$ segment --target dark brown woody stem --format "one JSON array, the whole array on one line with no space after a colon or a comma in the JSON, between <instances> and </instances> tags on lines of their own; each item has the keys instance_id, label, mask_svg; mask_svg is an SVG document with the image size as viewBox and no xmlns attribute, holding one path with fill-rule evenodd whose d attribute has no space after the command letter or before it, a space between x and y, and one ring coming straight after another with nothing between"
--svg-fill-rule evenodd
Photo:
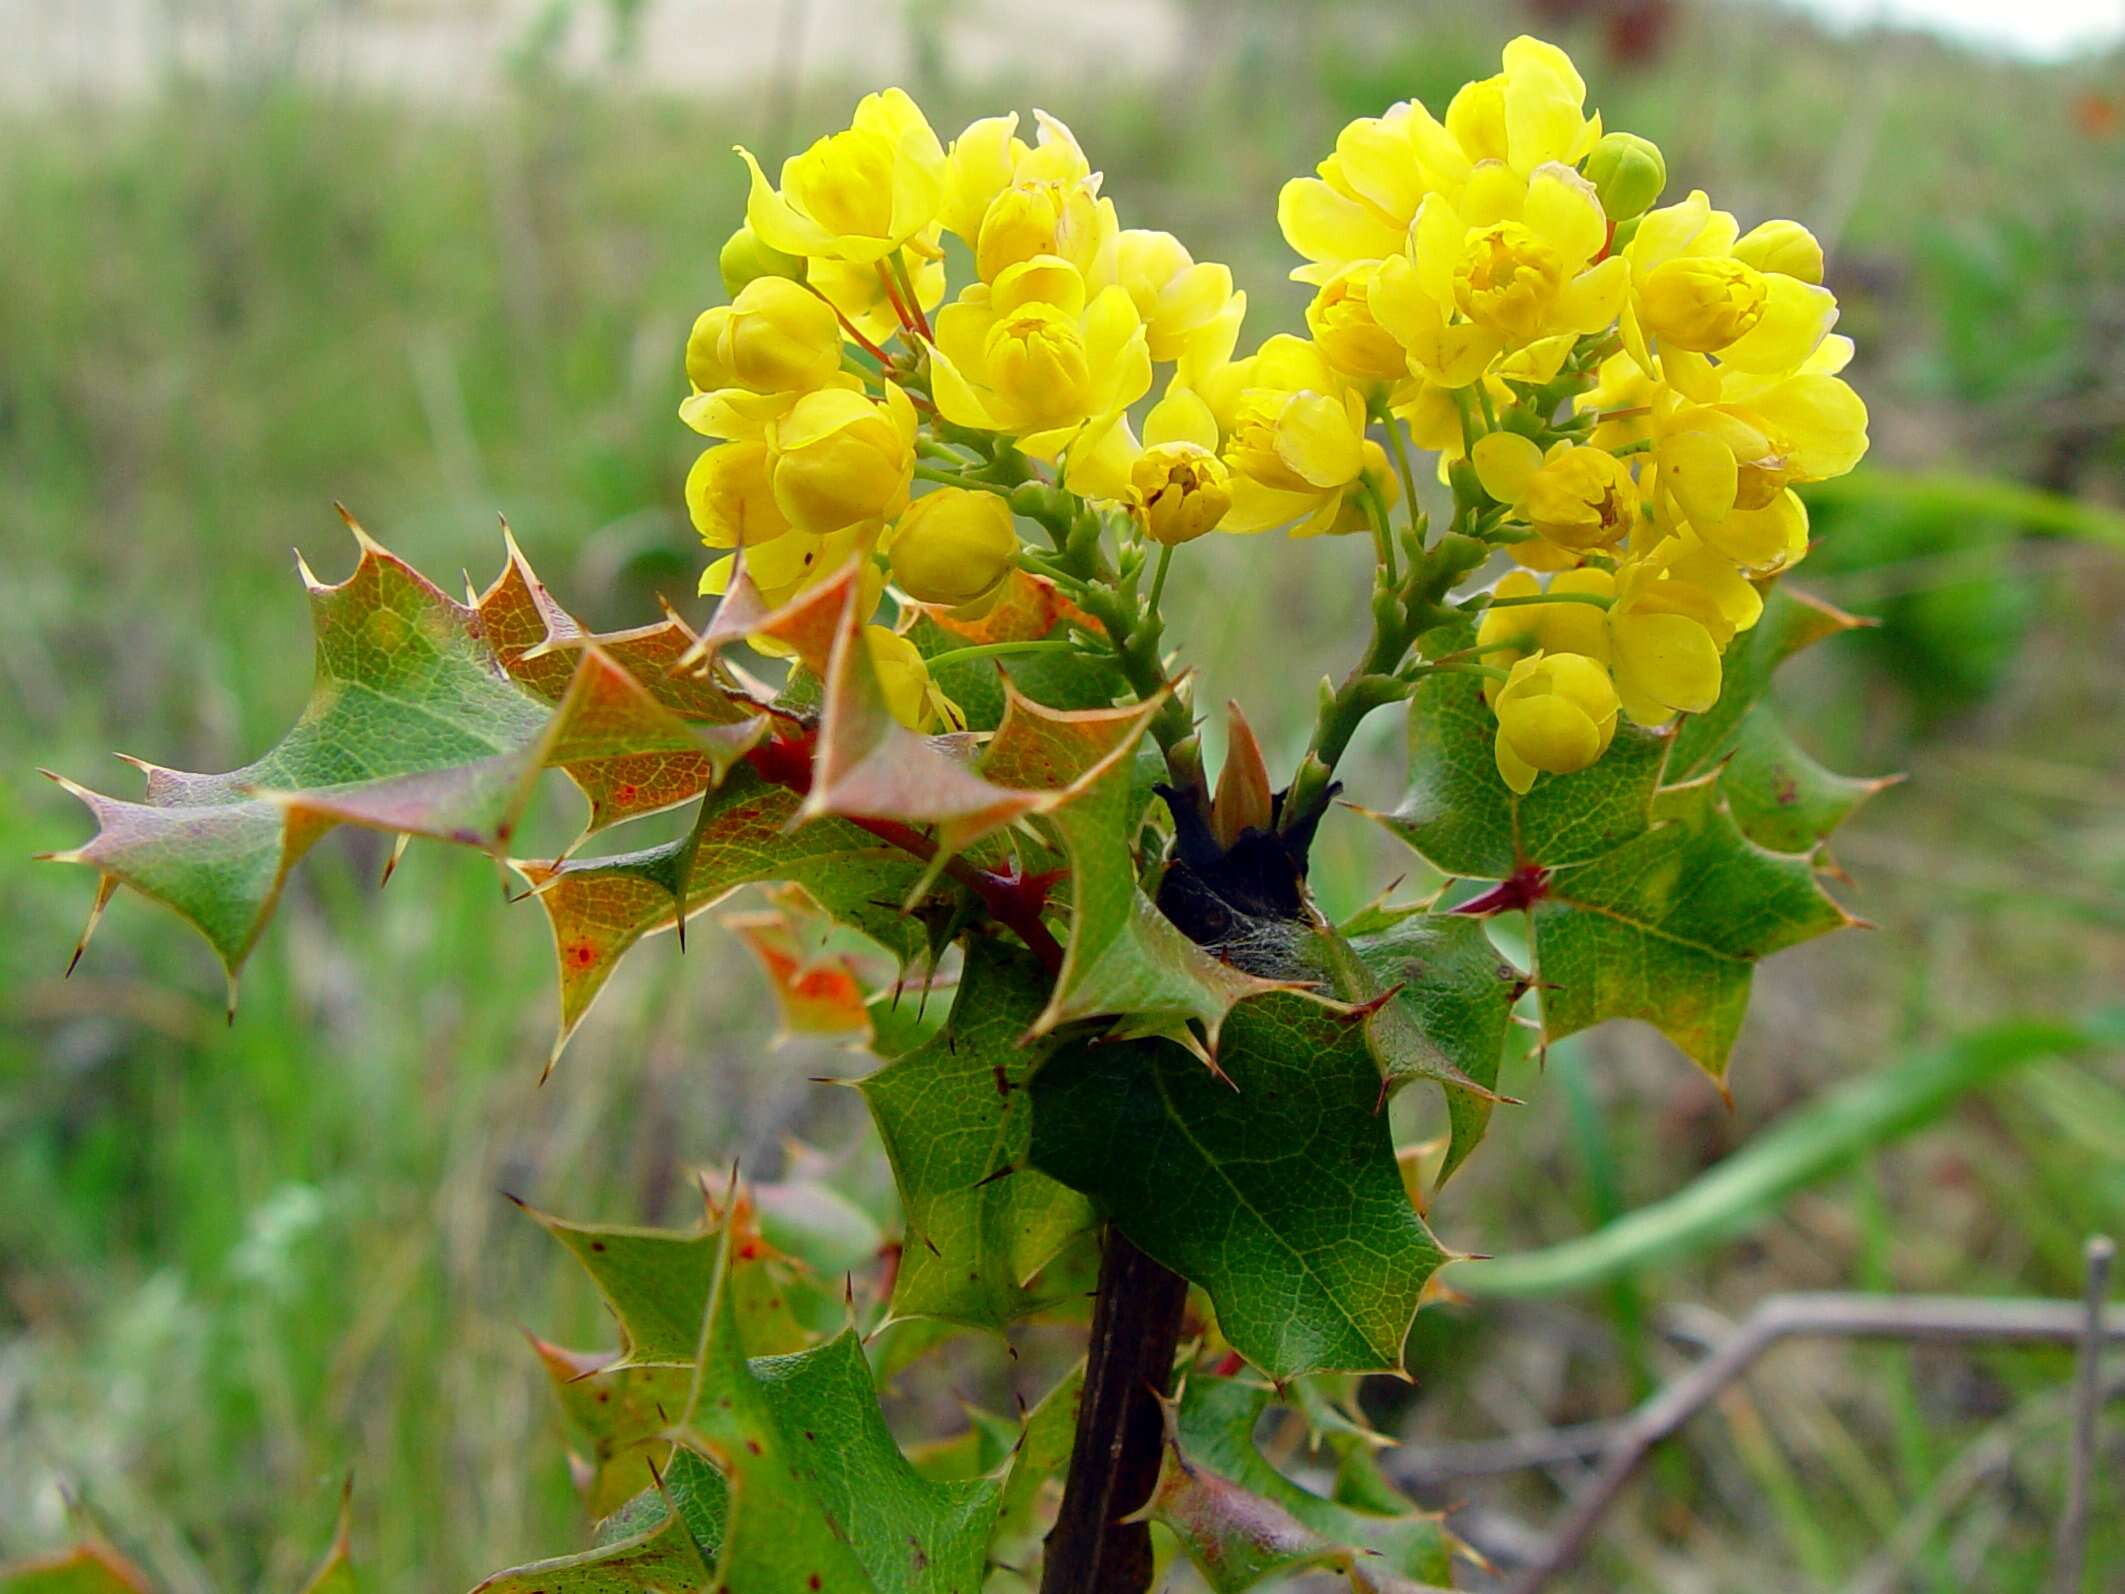
<instances>
[{"instance_id":1,"label":"dark brown woody stem","mask_svg":"<svg viewBox=\"0 0 2125 1594\"><path fill-rule=\"evenodd\" d=\"M1155 1572L1148 1523L1126 1520L1148 1502L1161 1466L1164 1429L1160 1400L1170 1386L1188 1288L1186 1281L1139 1250L1112 1225L1106 1231L1075 1439L1058 1518L1046 1541L1041 1594L1144 1594Z\"/></svg>"}]
</instances>

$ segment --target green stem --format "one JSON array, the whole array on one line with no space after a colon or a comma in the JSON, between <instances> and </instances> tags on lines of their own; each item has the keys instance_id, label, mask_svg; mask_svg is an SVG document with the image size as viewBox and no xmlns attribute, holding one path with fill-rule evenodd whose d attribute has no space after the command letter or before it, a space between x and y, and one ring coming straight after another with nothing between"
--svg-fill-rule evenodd
<instances>
[{"instance_id":1,"label":"green stem","mask_svg":"<svg viewBox=\"0 0 2125 1594\"><path fill-rule=\"evenodd\" d=\"M1415 477L1405 437L1405 428L1389 409L1382 408L1382 423L1387 431L1391 454L1395 462L1405 496L1406 510L1414 527L1417 514L1417 497Z\"/></svg>"},{"instance_id":2,"label":"green stem","mask_svg":"<svg viewBox=\"0 0 2125 1594\"><path fill-rule=\"evenodd\" d=\"M1370 482L1360 478L1360 487L1372 527L1377 557L1386 585L1393 587L1398 579L1386 504L1380 491Z\"/></svg>"},{"instance_id":3,"label":"green stem","mask_svg":"<svg viewBox=\"0 0 2125 1594\"><path fill-rule=\"evenodd\" d=\"M1593 606L1606 610L1612 607L1614 599L1608 596L1592 593L1550 592L1536 595L1498 598L1491 598L1485 607L1499 610L1559 603L1575 603Z\"/></svg>"},{"instance_id":4,"label":"green stem","mask_svg":"<svg viewBox=\"0 0 2125 1594\"><path fill-rule=\"evenodd\" d=\"M953 649L931 656L926 662L932 673L941 667L985 658L1072 651L1082 651L1075 642L1064 638L989 643Z\"/></svg>"},{"instance_id":5,"label":"green stem","mask_svg":"<svg viewBox=\"0 0 2125 1594\"><path fill-rule=\"evenodd\" d=\"M1011 487L994 481L918 461L913 468L913 475L921 480L987 491L1009 498Z\"/></svg>"},{"instance_id":6,"label":"green stem","mask_svg":"<svg viewBox=\"0 0 2125 1594\"><path fill-rule=\"evenodd\" d=\"M1152 586L1147 602L1147 609L1154 617L1160 614L1161 600L1174 550L1173 544L1161 544L1155 568Z\"/></svg>"}]
</instances>

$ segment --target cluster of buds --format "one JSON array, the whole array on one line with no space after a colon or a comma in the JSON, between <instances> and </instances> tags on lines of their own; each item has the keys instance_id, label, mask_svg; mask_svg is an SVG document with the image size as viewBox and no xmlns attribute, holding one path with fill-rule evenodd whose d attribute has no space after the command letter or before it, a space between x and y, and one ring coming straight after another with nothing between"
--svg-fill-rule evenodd
<instances>
[{"instance_id":1,"label":"cluster of buds","mask_svg":"<svg viewBox=\"0 0 2125 1594\"><path fill-rule=\"evenodd\" d=\"M1238 354L1245 301L1224 265L1198 261L1169 233L1124 227L1071 130L1040 112L1030 145L1015 114L976 121L947 145L898 89L865 98L847 129L820 139L770 180L751 155L746 222L721 254L731 304L704 313L688 341L686 422L715 440L688 481L693 520L710 546L742 555L749 580L773 601L862 559L879 593L978 615L1016 566L1056 572L1057 562L1020 545L1020 513L1048 504L1059 547L1069 514L1085 511L1122 540L1121 573L1209 532L1371 533L1389 583L1397 540L1421 556L1427 535L1411 448L1434 454L1458 533L1517 566L1486 594L1472 658L1498 716L1497 763L1515 790L1598 760L1622 715L1655 726L1717 700L1723 650L1760 615L1762 583L1805 555L1808 517L1792 487L1849 471L1866 449L1865 407L1838 374L1849 357L1817 241L1799 224L1773 220L1746 232L1700 192L1656 209L1667 175L1658 148L1585 112L1585 85L1563 51L1524 36L1506 46L1500 73L1457 92L1441 119L1413 100L1347 126L1315 175L1285 184L1278 219L1312 291L1304 336L1276 335ZM891 626L875 625L876 651L904 683L895 710L919 726L954 717ZM728 584L729 555L704 577L705 592ZM969 271L947 304L947 260Z\"/></svg>"}]
</instances>

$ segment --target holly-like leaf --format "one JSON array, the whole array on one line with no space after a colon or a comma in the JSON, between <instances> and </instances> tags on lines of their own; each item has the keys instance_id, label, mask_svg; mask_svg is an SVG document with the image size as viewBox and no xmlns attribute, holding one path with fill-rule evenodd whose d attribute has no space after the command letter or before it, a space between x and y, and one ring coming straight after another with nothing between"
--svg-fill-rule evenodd
<instances>
[{"instance_id":1,"label":"holly-like leaf","mask_svg":"<svg viewBox=\"0 0 2125 1594\"><path fill-rule=\"evenodd\" d=\"M1439 1517L1403 1500L1382 1501L1390 1510L1364 1510L1314 1493L1285 1478L1258 1450L1253 1435L1273 1393L1258 1383L1197 1375L1190 1378L1179 1402L1166 1464L1152 1506L1155 1518L1171 1526L1216 1590L1246 1589L1275 1572L1306 1567L1343 1570L1357 1589L1392 1590L1440 1586L1449 1583L1456 1544Z\"/></svg>"},{"instance_id":2,"label":"holly-like leaf","mask_svg":"<svg viewBox=\"0 0 2125 1594\"><path fill-rule=\"evenodd\" d=\"M517 861L514 866L535 891L553 929L560 972L559 1054L622 958L642 937L676 927L682 900L689 919L744 884L772 881L798 884L825 912L864 931L904 960L924 950L923 925L900 910L923 874L922 860L844 820L829 819L798 825L802 797L741 765L720 787L706 794L693 831L685 838L638 851L600 858L553 861Z\"/></svg>"},{"instance_id":3,"label":"holly-like leaf","mask_svg":"<svg viewBox=\"0 0 2125 1594\"><path fill-rule=\"evenodd\" d=\"M906 1215L907 1236L892 1297L894 1315L927 1315L998 1330L1040 1303L1030 1283L1070 1237L1091 1224L1091 1210L1082 1196L1025 1164L1032 1133L1028 1077L1050 1045L1026 1042L1026 1032L1046 1002L1047 980L1030 955L985 937L970 943L950 1018L940 1033L861 1083L894 1170Z\"/></svg>"},{"instance_id":4,"label":"holly-like leaf","mask_svg":"<svg viewBox=\"0 0 2125 1594\"><path fill-rule=\"evenodd\" d=\"M1530 935L1547 1039L1556 1040L1612 1017L1639 1018L1657 1027L1717 1082L1741 1025L1755 963L1760 957L1854 922L1824 891L1807 860L1769 852L1745 838L1720 798L1718 781L1710 777L1661 793L1655 830L1600 859L1557 875L1531 909Z\"/></svg>"},{"instance_id":5,"label":"holly-like leaf","mask_svg":"<svg viewBox=\"0 0 2125 1594\"><path fill-rule=\"evenodd\" d=\"M669 1511L658 1525L590 1550L533 1563L492 1576L478 1585L471 1594L677 1594L707 1594L711 1570L686 1520L677 1511Z\"/></svg>"},{"instance_id":6,"label":"holly-like leaf","mask_svg":"<svg viewBox=\"0 0 2125 1594\"><path fill-rule=\"evenodd\" d=\"M556 704L564 698L586 648L596 647L675 717L694 726L701 746L671 750L618 751L610 756L581 759L561 766L590 802L587 833L677 805L711 787L763 735L767 723L758 706L713 672L702 674L676 668L697 639L688 627L673 614L654 625L616 633L591 634L554 600L505 526L506 563L500 576L472 601L479 628L509 676L537 697Z\"/></svg>"},{"instance_id":7,"label":"holly-like leaf","mask_svg":"<svg viewBox=\"0 0 2125 1594\"><path fill-rule=\"evenodd\" d=\"M1218 1058L1227 1078L1214 1076L1169 1042L1079 1043L1063 1048L1034 1075L1033 1164L1092 1197L1139 1248L1207 1290L1226 1339L1255 1366L1280 1379L1322 1369L1399 1371L1406 1336L1424 1286L1444 1257L1404 1190L1361 1017L1295 994L1275 993L1247 1002L1232 1013Z\"/></svg>"},{"instance_id":8,"label":"holly-like leaf","mask_svg":"<svg viewBox=\"0 0 2125 1594\"><path fill-rule=\"evenodd\" d=\"M731 1211L690 1231L573 1223L519 1203L587 1272L622 1331L623 1351L609 1369L692 1363L713 1279L724 1277L727 1307L741 1324L749 1342L765 1354L778 1354L807 1346L812 1339L795 1313L792 1295L803 1282L790 1261L765 1243L742 1194ZM720 1262L726 1236L732 1238L733 1259L726 1269Z\"/></svg>"},{"instance_id":9,"label":"holly-like leaf","mask_svg":"<svg viewBox=\"0 0 2125 1594\"><path fill-rule=\"evenodd\" d=\"M1226 1013L1249 996L1287 987L1221 963L1182 934L1141 889L1134 846L1143 801L1134 750L1158 704L1079 712L1053 711L1013 694L984 767L1017 785L1067 794L1068 800L1043 815L1069 860L1070 935L1050 999L1031 1027L1042 1035L1070 1022L1104 1016L1122 1017L1128 1033L1179 1032L1191 1021L1200 1024L1213 1054Z\"/></svg>"},{"instance_id":10,"label":"holly-like leaf","mask_svg":"<svg viewBox=\"0 0 2125 1594\"><path fill-rule=\"evenodd\" d=\"M1523 974L1497 951L1478 917L1413 911L1379 916L1390 921L1347 938L1327 931L1319 943L1331 954L1338 994L1361 1005L1392 993L1367 1019L1367 1033L1387 1094L1417 1079L1433 1079L1444 1088L1450 1128L1450 1143L1437 1180L1442 1185L1481 1141L1498 1101L1496 1086L1513 1005L1526 986Z\"/></svg>"},{"instance_id":11,"label":"holly-like leaf","mask_svg":"<svg viewBox=\"0 0 2125 1594\"><path fill-rule=\"evenodd\" d=\"M989 1529L1002 1490L1000 1478L937 1482L923 1478L899 1449L883 1421L862 1348L852 1329L806 1353L748 1360L730 1287L733 1250L726 1235L705 1315L694 1395L681 1430L682 1440L715 1460L730 1490L726 1533L715 1567L715 1585L740 1594L816 1588L859 1594L972 1594L982 1583Z\"/></svg>"},{"instance_id":12,"label":"holly-like leaf","mask_svg":"<svg viewBox=\"0 0 2125 1594\"><path fill-rule=\"evenodd\" d=\"M1897 781L1898 777L1855 778L1830 771L1800 748L1768 705L1759 704L1739 725L1719 776L1720 788L1738 826L1752 841L1775 852L1813 853L1864 801Z\"/></svg>"},{"instance_id":13,"label":"holly-like leaf","mask_svg":"<svg viewBox=\"0 0 2125 1594\"><path fill-rule=\"evenodd\" d=\"M1528 868L1560 869L1604 854L1645 832L1673 737L1624 725L1599 763L1573 775L1540 775L1527 795L1514 794L1498 773L1495 756L1496 718L1484 700L1478 677L1442 672L1423 678L1412 695L1409 722L1411 782L1401 806L1380 821L1445 875L1503 881Z\"/></svg>"},{"instance_id":14,"label":"holly-like leaf","mask_svg":"<svg viewBox=\"0 0 2125 1594\"><path fill-rule=\"evenodd\" d=\"M149 1594L149 1585L144 1575L120 1554L102 1541L93 1539L57 1553L0 1567L0 1594Z\"/></svg>"},{"instance_id":15,"label":"holly-like leaf","mask_svg":"<svg viewBox=\"0 0 2125 1594\"><path fill-rule=\"evenodd\" d=\"M585 1448L570 1453L576 1481L591 1514L602 1519L655 1482L651 1467L662 1464L672 1448L666 1435L690 1396L693 1369L689 1363L626 1365L612 1352L574 1352L535 1338L531 1346L554 1382L556 1393Z\"/></svg>"},{"instance_id":16,"label":"holly-like leaf","mask_svg":"<svg viewBox=\"0 0 2125 1594\"><path fill-rule=\"evenodd\" d=\"M96 817L98 834L61 858L90 865L102 875L97 908L119 881L174 909L202 931L233 979L273 911L290 868L326 831L344 822L503 851L541 770L558 765L589 779L614 760L683 758L725 768L757 731L751 715L706 726L681 716L593 638L581 639L564 679L542 673L536 690L513 678L484 627L479 604L458 604L355 528L361 555L352 575L332 587L305 573L316 634L315 682L309 707L282 741L257 761L225 774L191 774L143 764L148 788L139 802L111 798L62 781ZM514 554L500 588L524 578Z\"/></svg>"}]
</instances>

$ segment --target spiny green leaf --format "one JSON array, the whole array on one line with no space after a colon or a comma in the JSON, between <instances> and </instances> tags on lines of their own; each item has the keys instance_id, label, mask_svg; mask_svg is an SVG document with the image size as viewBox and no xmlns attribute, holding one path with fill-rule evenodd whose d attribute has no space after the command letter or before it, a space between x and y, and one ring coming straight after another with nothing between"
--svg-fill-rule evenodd
<instances>
[{"instance_id":1,"label":"spiny green leaf","mask_svg":"<svg viewBox=\"0 0 2125 1594\"><path fill-rule=\"evenodd\" d=\"M351 1549L352 1476L343 1484L340 1509L332 1542L325 1557L302 1588L301 1594L357 1594L359 1585L355 1571Z\"/></svg>"},{"instance_id":2,"label":"spiny green leaf","mask_svg":"<svg viewBox=\"0 0 2125 1594\"><path fill-rule=\"evenodd\" d=\"M748 1360L730 1287L733 1249L726 1236L704 1320L695 1389L680 1437L716 1460L730 1489L727 1532L715 1570L716 1585L738 1594L769 1594L813 1588L853 1594L976 1594L982 1580L989 1529L1002 1488L997 1478L936 1484L922 1477L900 1451L883 1421L862 1348L852 1330L806 1353Z\"/></svg>"},{"instance_id":3,"label":"spiny green leaf","mask_svg":"<svg viewBox=\"0 0 2125 1594\"><path fill-rule=\"evenodd\" d=\"M791 1264L765 1244L742 1198L736 1209L691 1231L573 1223L526 1206L522 1208L582 1264L622 1330L625 1351L614 1367L685 1364L693 1360L712 1280L725 1274L727 1306L742 1324L748 1343L776 1354L809 1344L812 1337L795 1313L793 1295L805 1285ZM734 1235L734 1258L726 1270L719 1263L725 1235Z\"/></svg>"},{"instance_id":4,"label":"spiny green leaf","mask_svg":"<svg viewBox=\"0 0 2125 1594\"><path fill-rule=\"evenodd\" d=\"M492 1576L478 1585L472 1594L670 1594L707 1594L711 1572L686 1521L677 1512L668 1512L659 1525L609 1544L567 1556L539 1561Z\"/></svg>"},{"instance_id":5,"label":"spiny green leaf","mask_svg":"<svg viewBox=\"0 0 2125 1594\"><path fill-rule=\"evenodd\" d=\"M1600 859L1558 874L1531 910L1530 935L1547 1039L1556 1040L1613 1017L1639 1018L1657 1027L1715 1080L1721 1079L1745 1011L1754 964L1763 956L1853 922L1825 892L1806 861L1766 851L1743 837L1710 778L1661 793L1655 830Z\"/></svg>"},{"instance_id":6,"label":"spiny green leaf","mask_svg":"<svg viewBox=\"0 0 2125 1594\"><path fill-rule=\"evenodd\" d=\"M1037 1304L1029 1283L1070 1237L1092 1221L1084 1198L1024 1164L1032 1135L1027 1079L1048 1046L1026 1043L1026 1032L1047 999L1046 979L1034 959L995 940L971 942L950 1018L942 1032L861 1083L900 1186L908 1232L891 1303L895 1315L929 1315L998 1330Z\"/></svg>"},{"instance_id":7,"label":"spiny green leaf","mask_svg":"<svg viewBox=\"0 0 2125 1594\"><path fill-rule=\"evenodd\" d=\"M1043 1485L1052 1480L1060 1484L1072 1451L1083 1390L1084 1364L1080 1360L1025 1417L1006 1472L993 1537L994 1544L1006 1545L1033 1537L1037 1530Z\"/></svg>"},{"instance_id":8,"label":"spiny green leaf","mask_svg":"<svg viewBox=\"0 0 2125 1594\"><path fill-rule=\"evenodd\" d=\"M0 1594L148 1594L149 1585L144 1575L116 1551L99 1540L90 1540L58 1553L0 1567Z\"/></svg>"},{"instance_id":9,"label":"spiny green leaf","mask_svg":"<svg viewBox=\"0 0 2125 1594\"><path fill-rule=\"evenodd\" d=\"M1797 745L1770 706L1761 704L1742 719L1719 777L1721 790L1738 826L1751 840L1775 852L1811 853L1867 799L1894 782L1897 777L1862 778L1837 774L1825 768Z\"/></svg>"},{"instance_id":10,"label":"spiny green leaf","mask_svg":"<svg viewBox=\"0 0 2125 1594\"><path fill-rule=\"evenodd\" d=\"M601 858L517 862L514 866L537 893L554 933L560 972L560 1021L556 1055L580 1023L622 957L644 936L674 928L682 896L689 919L742 885L766 881L795 882L830 915L855 925L905 960L924 950L923 925L900 910L922 875L922 861L842 819L825 819L797 825L803 798L741 766L721 786L705 795L692 833L656 847Z\"/></svg>"},{"instance_id":11,"label":"spiny green leaf","mask_svg":"<svg viewBox=\"0 0 2125 1594\"><path fill-rule=\"evenodd\" d=\"M1338 992L1359 1003L1391 989L1394 997L1368 1019L1368 1036L1389 1092L1417 1079L1434 1079L1444 1087L1451 1139L1437 1182L1443 1184L1481 1141L1497 1102L1496 1085L1513 1004L1524 987L1522 973L1498 953L1478 917L1412 911L1381 928L1328 943L1342 946L1363 972L1363 981L1338 980Z\"/></svg>"},{"instance_id":12,"label":"spiny green leaf","mask_svg":"<svg viewBox=\"0 0 2125 1594\"><path fill-rule=\"evenodd\" d=\"M594 637L575 636L567 660L550 660L519 681L486 632L481 606L455 602L357 530L360 560L345 582L327 587L305 572L316 634L315 680L310 703L291 731L263 758L226 774L192 774L146 765L147 791L140 801L116 800L63 781L97 818L98 834L62 858L91 865L104 876L97 907L117 880L172 908L201 930L234 978L272 912L289 870L320 836L342 822L502 851L542 768L563 766L595 788L612 760L690 761L702 783L745 752L761 722L711 688L675 708ZM487 596L522 624L514 593L530 578L513 549L509 569Z\"/></svg>"},{"instance_id":13,"label":"spiny green leaf","mask_svg":"<svg viewBox=\"0 0 2125 1594\"><path fill-rule=\"evenodd\" d=\"M1280 1379L1319 1369L1396 1370L1422 1288L1444 1257L1404 1192L1380 1095L1380 1078L1357 1017L1294 994L1273 993L1242 1004L1227 1023L1219 1079L1167 1041L1066 1046L1034 1075L1034 1164L1094 1198L1136 1245L1207 1290L1226 1338L1253 1364Z\"/></svg>"},{"instance_id":14,"label":"spiny green leaf","mask_svg":"<svg viewBox=\"0 0 2125 1594\"><path fill-rule=\"evenodd\" d=\"M1270 1502L1308 1529L1323 1544L1378 1557L1375 1568L1426 1584L1449 1583L1456 1544L1438 1515L1420 1510L1413 1502L1393 1496L1386 1511L1361 1510L1314 1493L1285 1478L1260 1452L1253 1436L1274 1392L1260 1384L1244 1380L1193 1375L1182 1394L1176 1420L1176 1439L1180 1456L1194 1466L1207 1469L1259 1499Z\"/></svg>"},{"instance_id":15,"label":"spiny green leaf","mask_svg":"<svg viewBox=\"0 0 2125 1594\"><path fill-rule=\"evenodd\" d=\"M1561 868L1600 856L1644 833L1673 737L1623 725L1600 762L1574 775L1540 775L1527 795L1515 795L1498 774L1494 749L1497 727L1478 678L1456 672L1425 676L1412 694L1409 722L1411 781L1403 803L1380 821L1445 875L1502 881L1525 867Z\"/></svg>"},{"instance_id":16,"label":"spiny green leaf","mask_svg":"<svg viewBox=\"0 0 2125 1594\"><path fill-rule=\"evenodd\" d=\"M667 1458L671 1448L666 1434L689 1397L693 1375L690 1362L629 1365L611 1352L575 1352L534 1338L532 1347L553 1380L557 1397L587 1447L587 1453L570 1453L577 1484L593 1517L605 1518L655 1482L650 1468Z\"/></svg>"}]
</instances>

